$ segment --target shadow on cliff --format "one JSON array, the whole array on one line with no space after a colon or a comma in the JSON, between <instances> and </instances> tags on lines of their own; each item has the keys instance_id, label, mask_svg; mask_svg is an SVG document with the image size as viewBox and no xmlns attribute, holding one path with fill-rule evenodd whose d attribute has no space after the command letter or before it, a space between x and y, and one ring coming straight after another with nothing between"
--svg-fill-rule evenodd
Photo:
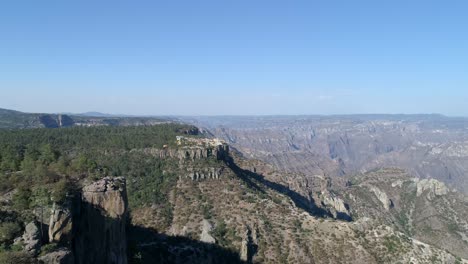
<instances>
[{"instance_id":1,"label":"shadow on cliff","mask_svg":"<svg viewBox=\"0 0 468 264\"><path fill-rule=\"evenodd\" d=\"M248 263L241 260L238 253L214 244L206 243L186 237L176 236L170 236L158 233L151 229L132 225L127 225L128 241L128 264L135 264L165 263L170 264L200 263L209 264L239 264Z\"/></svg>"},{"instance_id":2,"label":"shadow on cliff","mask_svg":"<svg viewBox=\"0 0 468 264\"><path fill-rule=\"evenodd\" d=\"M312 215L317 217L328 218L332 218L333 216L330 212L318 206L313 198L311 197L308 198L293 190L283 185L267 180L264 176L254 172L240 168L234 161L232 157L228 157L225 161L232 171L241 179L252 188L260 192L265 193L265 192L259 184L260 184L275 191L283 194L289 197L294 203L298 207L302 209ZM340 220L351 221L351 217L345 214L338 213L336 218Z\"/></svg>"}]
</instances>

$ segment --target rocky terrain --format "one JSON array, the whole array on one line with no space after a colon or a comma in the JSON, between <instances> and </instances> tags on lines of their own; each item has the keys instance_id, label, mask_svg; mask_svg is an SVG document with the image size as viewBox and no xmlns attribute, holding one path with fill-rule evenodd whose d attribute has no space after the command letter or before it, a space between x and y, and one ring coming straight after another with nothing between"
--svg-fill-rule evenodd
<instances>
[{"instance_id":1,"label":"rocky terrain","mask_svg":"<svg viewBox=\"0 0 468 264\"><path fill-rule=\"evenodd\" d=\"M0 236L1 240L0 263L239 263L468 263L468 197L445 182L431 178L419 178L401 169L391 168L368 170L362 173L342 173L340 177L296 171L283 172L275 165L253 158L218 139L206 138L209 133L186 125L164 124L151 127L108 127L45 129L5 131L0 139L2 167L0 195Z\"/></svg>"},{"instance_id":2,"label":"rocky terrain","mask_svg":"<svg viewBox=\"0 0 468 264\"><path fill-rule=\"evenodd\" d=\"M382 182L374 181L376 175L367 174L334 183L332 179L321 177L311 178L309 182L297 182L297 177L277 172L269 165L259 161L246 160L232 152L225 162L223 173L219 178L196 178L180 177L171 192L169 201L173 209L173 217L165 226L161 226L157 216L161 214L156 206L140 208L132 213L132 221L136 225L170 237L186 237L208 244L218 245L237 253L239 262L252 263L399 263L465 263L467 242L464 238L468 233L465 219L467 211L466 197L452 190L447 189L443 183L436 181L419 181L415 179L408 180L408 175L399 170L387 170L375 172L388 179ZM156 236L147 235L145 243L134 239L142 258L148 260L158 258L161 262L176 263L217 263L203 250L186 245L182 246L161 240ZM369 196L368 189L374 189L373 196ZM428 217L427 210L431 210L435 214ZM420 202L428 205L424 208L419 206ZM202 262L197 255L205 256ZM449 238L455 243L447 243ZM449 229L456 226L456 230Z\"/></svg>"},{"instance_id":3,"label":"rocky terrain","mask_svg":"<svg viewBox=\"0 0 468 264\"><path fill-rule=\"evenodd\" d=\"M468 229L468 197L455 189L448 188L446 184L434 179L421 179L413 177L401 169L382 169L362 174L337 178L331 178L320 176L309 176L279 173L271 166L259 161L248 160L248 166L254 166L256 171L261 171L265 178L285 186L298 193L312 205L312 211L328 217L345 220L358 224L364 224L363 231L367 232L368 228L382 225L402 233L411 238L437 247L467 258L466 249L468 245L467 235Z\"/></svg>"},{"instance_id":4,"label":"rocky terrain","mask_svg":"<svg viewBox=\"0 0 468 264\"><path fill-rule=\"evenodd\" d=\"M204 128L217 137L222 138L249 158L256 158L274 165L278 170L309 175L336 176L350 175L379 168L394 167L405 169L415 177L437 179L466 193L468 192L468 118L452 118L436 115L352 115L350 116L298 116L244 117L214 117L182 118L185 122L190 122Z\"/></svg>"}]
</instances>

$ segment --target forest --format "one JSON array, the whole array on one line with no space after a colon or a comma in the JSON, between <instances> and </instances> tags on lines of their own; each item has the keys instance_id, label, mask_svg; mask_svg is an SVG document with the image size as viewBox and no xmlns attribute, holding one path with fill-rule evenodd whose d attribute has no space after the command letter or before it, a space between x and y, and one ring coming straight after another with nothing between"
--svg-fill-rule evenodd
<instances>
[{"instance_id":1,"label":"forest","mask_svg":"<svg viewBox=\"0 0 468 264\"><path fill-rule=\"evenodd\" d=\"M130 209L156 203L165 208L164 212L167 219L171 219L171 209L167 202L167 195L177 179L174 173L166 173L179 165L173 160L165 160L140 152L132 152L131 149L176 147L176 135L200 136L196 127L172 123L153 126L123 127L78 127L51 129L46 128L14 130L0 130L0 193L4 196L11 193L11 206L4 207L0 212L0 252L10 253L18 250L13 243L14 238L20 235L24 228L22 224L38 217L37 210L48 208L54 203L62 203L77 190L84 181L97 179L106 176L125 176L127 180L127 190Z\"/></svg>"}]
</instances>

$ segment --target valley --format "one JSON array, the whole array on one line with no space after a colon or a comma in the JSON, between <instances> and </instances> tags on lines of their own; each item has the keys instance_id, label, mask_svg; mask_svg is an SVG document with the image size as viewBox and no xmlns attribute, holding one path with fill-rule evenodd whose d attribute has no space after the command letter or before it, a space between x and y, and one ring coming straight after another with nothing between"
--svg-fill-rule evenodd
<instances>
[{"instance_id":1,"label":"valley","mask_svg":"<svg viewBox=\"0 0 468 264\"><path fill-rule=\"evenodd\" d=\"M442 177L424 177L396 164L374 162L390 155L398 156L406 153L412 157L429 159L429 153L419 156L407 151L431 151L443 157L464 160L462 146L449 143L464 140L463 123L445 125L416 121L359 121L310 121L311 117L294 121L286 117L262 120L240 120L229 118L207 120L167 120L162 124L134 126L118 125L77 126L53 128L0 129L0 196L1 200L0 225L1 240L0 262L8 263L308 263L468 263L468 197L454 182L464 183L461 170L449 180ZM303 167L288 155L305 155ZM414 140L435 146L413 149ZM439 135L435 130L446 126L447 135ZM359 157L370 148L374 150L369 156ZM437 166L439 159L433 157L432 166ZM281 154L285 163L277 163Z\"/></svg>"}]
</instances>

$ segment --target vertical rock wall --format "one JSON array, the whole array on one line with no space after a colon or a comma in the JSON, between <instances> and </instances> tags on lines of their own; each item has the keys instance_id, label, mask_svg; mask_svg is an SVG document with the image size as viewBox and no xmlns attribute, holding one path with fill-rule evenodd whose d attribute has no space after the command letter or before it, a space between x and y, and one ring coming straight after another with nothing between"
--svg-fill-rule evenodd
<instances>
[{"instance_id":1,"label":"vertical rock wall","mask_svg":"<svg viewBox=\"0 0 468 264\"><path fill-rule=\"evenodd\" d=\"M127 264L127 243L126 230L127 209L128 207L125 182L125 178L113 178L107 177L83 188L81 200L81 207L77 221L75 234L74 245L75 260L77 264L99 263L106 264Z\"/></svg>"}]
</instances>

